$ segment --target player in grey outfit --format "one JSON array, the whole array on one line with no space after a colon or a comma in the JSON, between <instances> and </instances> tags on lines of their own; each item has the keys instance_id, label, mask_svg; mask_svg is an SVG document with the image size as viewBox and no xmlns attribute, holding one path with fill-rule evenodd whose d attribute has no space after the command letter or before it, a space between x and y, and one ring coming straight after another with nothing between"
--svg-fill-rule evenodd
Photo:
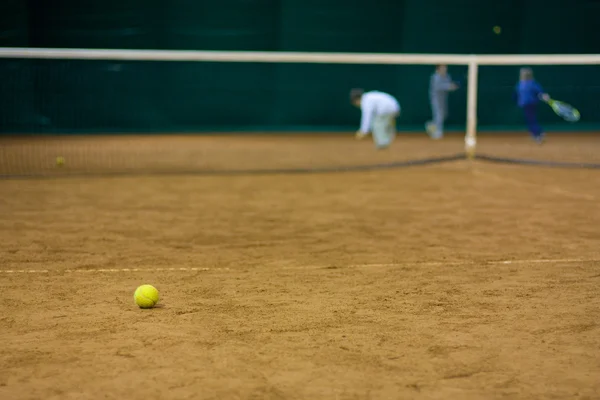
<instances>
[{"instance_id":1,"label":"player in grey outfit","mask_svg":"<svg viewBox=\"0 0 600 400\"><path fill-rule=\"evenodd\" d=\"M444 134L444 123L448 114L448 107L447 103L448 93L455 90L459 87L451 78L448 74L446 65L438 65L436 68L436 72L431 76L430 83L429 92L432 111L433 116L433 120L426 123L426 128L427 132L432 139L441 139Z\"/></svg>"}]
</instances>

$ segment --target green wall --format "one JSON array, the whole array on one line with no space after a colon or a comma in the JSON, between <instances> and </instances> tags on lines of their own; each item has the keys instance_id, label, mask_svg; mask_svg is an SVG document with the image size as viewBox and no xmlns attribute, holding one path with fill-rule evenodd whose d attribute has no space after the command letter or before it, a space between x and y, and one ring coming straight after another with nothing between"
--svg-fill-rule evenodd
<instances>
[{"instance_id":1,"label":"green wall","mask_svg":"<svg viewBox=\"0 0 600 400\"><path fill-rule=\"evenodd\" d=\"M101 2L83 2L79 0L5 0L0 7L0 46L228 50L487 54L492 53L600 53L600 31L597 27L600 4L597 0L393 0L222 0L215 2L192 0L105 0ZM403 106L402 126L420 126L429 116L427 88L430 66L189 63L35 60L0 60L0 100L3 112L0 121L0 131L167 131L258 128L275 129L352 127L357 124L358 112L347 104L347 90L356 86L387 91L397 96ZM539 80L553 96L574 103L582 113L582 124L600 124L600 66L547 66L535 68ZM522 117L510 98L517 77L518 67L483 67L480 72L479 122L483 126L520 125ZM465 121L466 92L452 94L449 124L461 125ZM561 122L546 109L541 118L548 124ZM450 70L456 78L464 79L466 67L455 67ZM494 24L504 28L500 36L492 33Z\"/></svg>"}]
</instances>

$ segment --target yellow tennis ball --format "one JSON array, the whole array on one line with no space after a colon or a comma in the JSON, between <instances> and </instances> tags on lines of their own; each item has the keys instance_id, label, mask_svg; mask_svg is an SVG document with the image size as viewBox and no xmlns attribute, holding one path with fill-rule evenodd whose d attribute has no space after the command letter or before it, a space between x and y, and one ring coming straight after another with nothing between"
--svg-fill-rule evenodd
<instances>
[{"instance_id":1,"label":"yellow tennis ball","mask_svg":"<svg viewBox=\"0 0 600 400\"><path fill-rule=\"evenodd\" d=\"M64 165L65 163L65 159L62 157L60 156L56 158L56 165L60 167Z\"/></svg>"},{"instance_id":2,"label":"yellow tennis ball","mask_svg":"<svg viewBox=\"0 0 600 400\"><path fill-rule=\"evenodd\" d=\"M498 35L502 32L502 28L499 26L494 26L493 28L493 32Z\"/></svg>"},{"instance_id":3,"label":"yellow tennis ball","mask_svg":"<svg viewBox=\"0 0 600 400\"><path fill-rule=\"evenodd\" d=\"M142 308L151 308L155 306L159 300L159 292L155 287L151 285L146 284L138 287L134 294L134 298L135 304Z\"/></svg>"}]
</instances>

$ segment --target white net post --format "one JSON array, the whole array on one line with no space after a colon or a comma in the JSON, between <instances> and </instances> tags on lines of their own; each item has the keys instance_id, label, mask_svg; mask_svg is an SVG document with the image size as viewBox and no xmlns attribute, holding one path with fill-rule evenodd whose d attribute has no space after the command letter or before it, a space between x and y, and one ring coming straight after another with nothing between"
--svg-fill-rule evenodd
<instances>
[{"instance_id":1,"label":"white net post","mask_svg":"<svg viewBox=\"0 0 600 400\"><path fill-rule=\"evenodd\" d=\"M476 147L477 110L478 78L478 66L477 58L473 57L468 64L468 82L467 105L467 119L465 141L465 151L468 158L474 158Z\"/></svg>"}]
</instances>

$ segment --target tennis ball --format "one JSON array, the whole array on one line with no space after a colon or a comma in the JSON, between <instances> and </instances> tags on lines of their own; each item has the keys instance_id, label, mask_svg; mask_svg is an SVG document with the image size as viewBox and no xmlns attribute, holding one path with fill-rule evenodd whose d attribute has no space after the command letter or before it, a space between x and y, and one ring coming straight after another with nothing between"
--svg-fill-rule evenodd
<instances>
[{"instance_id":1,"label":"tennis ball","mask_svg":"<svg viewBox=\"0 0 600 400\"><path fill-rule=\"evenodd\" d=\"M158 303L159 299L159 292L155 287L151 285L146 284L138 287L134 294L134 298L135 304L144 309L154 307Z\"/></svg>"},{"instance_id":2,"label":"tennis ball","mask_svg":"<svg viewBox=\"0 0 600 400\"><path fill-rule=\"evenodd\" d=\"M60 156L56 158L56 165L59 167L63 166L65 163L65 159L62 157Z\"/></svg>"},{"instance_id":3,"label":"tennis ball","mask_svg":"<svg viewBox=\"0 0 600 400\"><path fill-rule=\"evenodd\" d=\"M493 32L497 35L501 34L502 30L503 29L499 26L494 26L493 28Z\"/></svg>"}]
</instances>

